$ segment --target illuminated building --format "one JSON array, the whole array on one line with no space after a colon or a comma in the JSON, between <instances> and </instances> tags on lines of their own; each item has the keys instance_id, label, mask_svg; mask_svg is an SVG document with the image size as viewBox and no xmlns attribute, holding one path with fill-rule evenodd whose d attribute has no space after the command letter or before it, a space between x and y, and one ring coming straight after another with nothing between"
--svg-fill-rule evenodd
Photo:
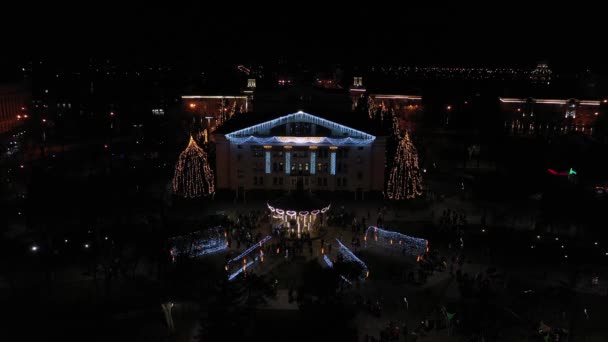
<instances>
[{"instance_id":1,"label":"illuminated building","mask_svg":"<svg viewBox=\"0 0 608 342\"><path fill-rule=\"evenodd\" d=\"M215 132L217 189L236 192L238 198L244 198L248 190L272 190L285 191L294 190L300 180L305 190L316 192L350 192L355 198L362 199L368 193L381 194L384 184L385 138L373 135L337 122L344 122L353 116L337 115L331 120L300 111L282 116L253 113L235 118ZM366 118L363 122L349 122L367 129L371 128Z\"/></svg>"},{"instance_id":2,"label":"illuminated building","mask_svg":"<svg viewBox=\"0 0 608 342\"><path fill-rule=\"evenodd\" d=\"M10 131L22 124L29 119L29 115L28 106L29 96L25 90L21 86L15 85L0 85L0 133L5 133Z\"/></svg>"},{"instance_id":3,"label":"illuminated building","mask_svg":"<svg viewBox=\"0 0 608 342\"><path fill-rule=\"evenodd\" d=\"M530 79L535 83L539 83L550 84L552 72L547 63L543 62L542 62L537 65L537 66L530 74Z\"/></svg>"},{"instance_id":4,"label":"illuminated building","mask_svg":"<svg viewBox=\"0 0 608 342\"><path fill-rule=\"evenodd\" d=\"M207 119L208 128L212 131L236 114L249 112L253 110L251 99L251 95L183 95L182 101L185 111L199 117ZM254 91L250 90L251 94Z\"/></svg>"},{"instance_id":5,"label":"illuminated building","mask_svg":"<svg viewBox=\"0 0 608 342\"><path fill-rule=\"evenodd\" d=\"M418 95L397 94L385 93L380 93L374 90L369 91L363 86L363 77L354 77L353 84L349 90L352 103L352 111L356 110L362 97L367 96L367 108L369 116L381 115L387 118L394 114L400 119L405 120L409 119L410 115L422 112L422 97Z\"/></svg>"},{"instance_id":6,"label":"illuminated building","mask_svg":"<svg viewBox=\"0 0 608 342\"><path fill-rule=\"evenodd\" d=\"M601 101L597 100L561 99L514 98L499 97L501 111L504 118L504 123L505 129L508 133L516 135L547 135L564 134L574 132L592 135L595 121L600 115L600 109Z\"/></svg>"}]
</instances>

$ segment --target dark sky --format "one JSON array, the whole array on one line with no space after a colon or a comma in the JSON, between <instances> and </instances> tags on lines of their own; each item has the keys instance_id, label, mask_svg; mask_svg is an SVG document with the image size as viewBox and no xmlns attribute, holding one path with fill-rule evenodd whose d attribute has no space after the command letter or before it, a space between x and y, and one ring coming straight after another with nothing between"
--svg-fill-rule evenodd
<instances>
[{"instance_id":1,"label":"dark sky","mask_svg":"<svg viewBox=\"0 0 608 342\"><path fill-rule=\"evenodd\" d=\"M329 10L325 6L302 3L286 3L276 8L242 8L236 3L213 8L205 1L145 5L140 1L127 5L112 1L92 1L80 6L48 4L32 6L23 3L3 24L8 52L0 56L0 63L7 65L21 59L35 57L76 58L89 55L117 58L175 60L199 60L214 63L221 61L235 62L264 61L282 56L288 59L324 63L374 63L381 62L452 65L533 65L544 58L554 65L573 68L597 67L605 62L602 21L589 18L592 8L562 10L554 15L543 9L537 11L523 7L514 7L507 11L503 5L490 8L431 8L402 4L402 8L370 2L366 5L345 5L338 10Z\"/></svg>"}]
</instances>

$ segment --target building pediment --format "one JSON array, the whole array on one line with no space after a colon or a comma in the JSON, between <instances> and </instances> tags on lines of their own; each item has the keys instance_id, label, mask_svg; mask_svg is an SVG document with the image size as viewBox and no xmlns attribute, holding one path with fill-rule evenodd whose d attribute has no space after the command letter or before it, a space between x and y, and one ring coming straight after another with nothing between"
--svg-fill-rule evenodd
<instances>
[{"instance_id":1,"label":"building pediment","mask_svg":"<svg viewBox=\"0 0 608 342\"><path fill-rule=\"evenodd\" d=\"M300 111L300 112L289 114L229 133L225 135L228 140L235 143L245 143L247 142L265 144L281 143L306 144L328 144L333 145L354 144L359 145L372 143L376 137L356 129ZM295 127L299 125L310 125L315 133L301 134L301 132L293 133L290 127ZM324 134L316 134L317 127Z\"/></svg>"}]
</instances>

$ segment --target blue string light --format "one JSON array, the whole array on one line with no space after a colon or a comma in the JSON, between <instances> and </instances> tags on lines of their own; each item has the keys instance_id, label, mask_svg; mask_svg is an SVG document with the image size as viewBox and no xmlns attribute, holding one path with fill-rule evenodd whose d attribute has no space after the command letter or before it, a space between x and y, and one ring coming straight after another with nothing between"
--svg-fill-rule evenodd
<instances>
[{"instance_id":1,"label":"blue string light","mask_svg":"<svg viewBox=\"0 0 608 342\"><path fill-rule=\"evenodd\" d=\"M291 166L291 152L286 152L285 155L285 172L286 174L290 174Z\"/></svg>"},{"instance_id":2,"label":"blue string light","mask_svg":"<svg viewBox=\"0 0 608 342\"><path fill-rule=\"evenodd\" d=\"M352 138L358 139L369 144L375 140L375 136L363 132L322 118L301 111L299 112L290 114L268 121L226 134L227 139L234 143L241 143L245 141L240 141L237 139L244 139L256 138L256 136L270 131L271 128L293 122L304 122L322 126L331 129L335 136L342 136L345 134Z\"/></svg>"},{"instance_id":3,"label":"blue string light","mask_svg":"<svg viewBox=\"0 0 608 342\"><path fill-rule=\"evenodd\" d=\"M269 235L264 238L257 243L250 247L239 255L235 257L228 261L228 266L232 263L236 261L240 261L243 258L247 256L257 248L261 248L265 243L272 239L272 236Z\"/></svg>"},{"instance_id":4,"label":"blue string light","mask_svg":"<svg viewBox=\"0 0 608 342\"><path fill-rule=\"evenodd\" d=\"M210 254L223 250L227 248L227 242L224 231L222 227L214 227L205 232L198 231L187 235L174 237L169 240L170 252L173 258L180 256L198 257L203 255Z\"/></svg>"},{"instance_id":5,"label":"blue string light","mask_svg":"<svg viewBox=\"0 0 608 342\"><path fill-rule=\"evenodd\" d=\"M338 239L336 239L337 242L339 247L338 250L338 254L342 256L346 261L351 262L355 262L359 264L363 269L362 279L368 276L369 274L369 270L366 264L360 259L351 251Z\"/></svg>"},{"instance_id":6,"label":"blue string light","mask_svg":"<svg viewBox=\"0 0 608 342\"><path fill-rule=\"evenodd\" d=\"M246 268L248 268L252 265L258 261L259 257L255 257L254 260L249 261L244 267L239 267L236 271L229 275L228 280L231 281L235 278L240 274L244 272Z\"/></svg>"},{"instance_id":7,"label":"blue string light","mask_svg":"<svg viewBox=\"0 0 608 342\"><path fill-rule=\"evenodd\" d=\"M316 174L316 152L314 151L311 152L310 169L310 174L312 175Z\"/></svg>"},{"instance_id":8,"label":"blue string light","mask_svg":"<svg viewBox=\"0 0 608 342\"><path fill-rule=\"evenodd\" d=\"M231 267L236 266L237 268L227 277L230 281L237 277L241 273L245 271L245 270L259 261L263 261L264 254L262 248L264 244L272 239L272 236L267 236L237 256L228 261L227 265L224 267L227 272ZM259 247L260 248L260 253L247 261L247 257ZM232 264L238 262L234 265Z\"/></svg>"},{"instance_id":9,"label":"blue string light","mask_svg":"<svg viewBox=\"0 0 608 342\"><path fill-rule=\"evenodd\" d=\"M252 136L240 137L232 137L227 139L232 143L237 144L254 143L264 145L277 144L284 145L284 143L279 136L263 137L256 136L250 135ZM336 138L324 137L317 143L313 145L341 146L348 145L367 145L371 144L374 140L368 140L356 138L349 137L343 138ZM292 144L298 145L298 143L294 143Z\"/></svg>"},{"instance_id":10,"label":"blue string light","mask_svg":"<svg viewBox=\"0 0 608 342\"><path fill-rule=\"evenodd\" d=\"M325 262L328 266L328 267L333 268L333 263L330 258L329 258L327 254L325 254L324 253L323 258Z\"/></svg>"},{"instance_id":11,"label":"blue string light","mask_svg":"<svg viewBox=\"0 0 608 342\"><path fill-rule=\"evenodd\" d=\"M366 231L364 238L365 246L372 245L377 245L385 248L403 250L410 255L419 256L424 254L428 249L428 241L424 239L412 237L397 232L385 230L371 225Z\"/></svg>"}]
</instances>

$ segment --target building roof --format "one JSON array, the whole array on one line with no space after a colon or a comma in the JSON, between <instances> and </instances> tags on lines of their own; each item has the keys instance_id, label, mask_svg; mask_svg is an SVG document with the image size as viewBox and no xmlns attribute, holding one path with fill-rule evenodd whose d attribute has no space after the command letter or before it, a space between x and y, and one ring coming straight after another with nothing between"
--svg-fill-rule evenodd
<instances>
[{"instance_id":1,"label":"building roof","mask_svg":"<svg viewBox=\"0 0 608 342\"><path fill-rule=\"evenodd\" d=\"M364 133L375 135L382 135L380 127L366 116L356 112L342 113L317 113L311 114L303 113L333 122ZM269 113L252 112L248 113L243 113L235 115L216 130L216 133L223 134L228 134L249 127L296 113L279 113L275 112Z\"/></svg>"},{"instance_id":2,"label":"building roof","mask_svg":"<svg viewBox=\"0 0 608 342\"><path fill-rule=\"evenodd\" d=\"M513 98L499 97L500 103L517 103L522 104L530 102L537 104L562 105L566 105L573 101L577 102L579 105L592 106L600 106L601 101L597 100L592 100L570 99L551 99L527 98Z\"/></svg>"}]
</instances>

